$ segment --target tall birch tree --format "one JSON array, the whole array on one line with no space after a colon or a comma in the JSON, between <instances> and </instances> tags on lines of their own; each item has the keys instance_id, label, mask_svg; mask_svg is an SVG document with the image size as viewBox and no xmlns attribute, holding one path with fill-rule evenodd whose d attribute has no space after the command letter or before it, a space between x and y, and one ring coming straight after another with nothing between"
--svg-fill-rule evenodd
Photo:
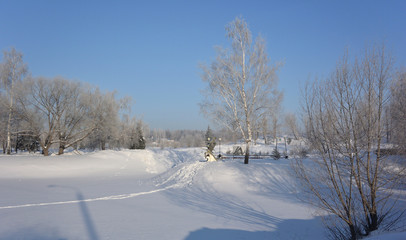
<instances>
[{"instance_id":1,"label":"tall birch tree","mask_svg":"<svg viewBox=\"0 0 406 240\"><path fill-rule=\"evenodd\" d=\"M251 33L245 20L240 17L238 17L226 26L226 36L231 42L231 49L224 49L218 46L216 60L212 62L210 66L202 65L203 74L201 79L209 85L204 93L205 98L201 104L201 110L205 115L229 129L233 131L239 132L244 139L246 144L245 158L244 163L248 165L249 159L249 148L253 138L253 132L265 115L275 109L273 104L277 104L277 99L281 98L281 93L277 89L277 85L278 79L276 73L279 67L278 65L271 65L266 51L264 38L259 37L253 42Z\"/></svg>"},{"instance_id":2,"label":"tall birch tree","mask_svg":"<svg viewBox=\"0 0 406 240\"><path fill-rule=\"evenodd\" d=\"M12 127L12 123L15 105L15 85L22 80L22 79L27 72L27 67L23 61L23 53L17 52L15 48L11 48L10 52L4 51L3 59L3 63L0 64L0 79L1 77L0 85L5 91L6 95L8 99L7 108L8 113L7 126L7 139L6 150L7 154L11 154L11 143Z\"/></svg>"}]
</instances>

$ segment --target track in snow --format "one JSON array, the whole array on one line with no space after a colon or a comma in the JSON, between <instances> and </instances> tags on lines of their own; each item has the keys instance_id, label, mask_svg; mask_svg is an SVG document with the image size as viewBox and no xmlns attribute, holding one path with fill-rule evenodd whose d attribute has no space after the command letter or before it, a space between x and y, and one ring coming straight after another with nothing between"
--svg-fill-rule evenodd
<instances>
[{"instance_id":1,"label":"track in snow","mask_svg":"<svg viewBox=\"0 0 406 240\"><path fill-rule=\"evenodd\" d=\"M180 165L179 167L175 167L160 175L156 178L156 184L154 184L158 187L163 186L178 188L189 186L193 183L194 176L196 175L199 170L203 168L206 163L202 162L191 162L193 163L188 163Z\"/></svg>"},{"instance_id":2,"label":"track in snow","mask_svg":"<svg viewBox=\"0 0 406 240\"><path fill-rule=\"evenodd\" d=\"M145 192L133 193L127 194L115 195L97 198L79 200L63 201L56 202L40 203L26 204L20 205L6 206L0 207L0 210L5 209L10 209L21 208L30 207L45 206L56 205L69 204L73 204L83 202L105 201L112 200L119 200L131 198L139 196L158 192L166 190L170 188L172 188L172 186L168 187L154 190Z\"/></svg>"},{"instance_id":3,"label":"track in snow","mask_svg":"<svg viewBox=\"0 0 406 240\"><path fill-rule=\"evenodd\" d=\"M159 192L167 190L173 188L179 188L188 186L192 184L193 178L199 170L203 168L204 163L200 162L191 162L193 163L182 164L181 166L172 168L166 172L160 175L159 179L162 179L167 176L166 180L156 184L157 187L165 186L164 187L149 191L125 194L107 196L103 197L86 199L82 199L67 201L50 202L25 204L20 205L0 206L0 210L7 209L11 209L31 207L49 206L54 205L74 204L84 202L106 201L115 200L121 200L135 197Z\"/></svg>"}]
</instances>

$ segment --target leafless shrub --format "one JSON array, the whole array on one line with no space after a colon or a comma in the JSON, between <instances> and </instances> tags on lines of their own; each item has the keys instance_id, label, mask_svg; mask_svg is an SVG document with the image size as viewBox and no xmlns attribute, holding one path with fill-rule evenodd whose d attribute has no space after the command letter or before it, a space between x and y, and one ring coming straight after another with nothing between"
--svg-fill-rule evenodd
<instances>
[{"instance_id":1,"label":"leafless shrub","mask_svg":"<svg viewBox=\"0 0 406 240\"><path fill-rule=\"evenodd\" d=\"M399 183L399 176L406 170L403 168L390 172L384 170L391 164L382 153L383 125L384 110L389 98L388 86L392 76L393 59L385 52L384 46L381 48L375 47L366 50L362 58L356 59L350 64L347 53L337 65L336 69L329 78L323 81L316 81L306 87L304 112L305 118L306 134L312 147L317 151L318 156L310 159L312 163L310 167L304 164L302 159L298 159L294 167L297 175L301 180L303 187L312 197L310 202L331 215L326 220L328 229L333 239L358 239L378 229L384 230L395 224L402 214L396 207L396 199L393 191Z\"/></svg>"}]
</instances>

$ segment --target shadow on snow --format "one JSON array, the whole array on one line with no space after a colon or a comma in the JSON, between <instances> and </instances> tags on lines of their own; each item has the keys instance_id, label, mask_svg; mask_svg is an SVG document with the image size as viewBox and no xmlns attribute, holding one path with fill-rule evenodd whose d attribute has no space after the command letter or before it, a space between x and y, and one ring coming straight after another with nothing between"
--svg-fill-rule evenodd
<instances>
[{"instance_id":1,"label":"shadow on snow","mask_svg":"<svg viewBox=\"0 0 406 240\"><path fill-rule=\"evenodd\" d=\"M189 233L185 240L214 239L277 239L281 240L288 239L325 239L321 218L317 217L310 219L283 219L276 216L273 216L259 205L242 198L237 195L219 192L212 185L204 180L202 181L194 181L192 185L187 187L174 189L164 192L176 205L190 208L196 211L212 215L229 221L240 222L248 229L264 229L264 231L250 231L238 229L215 229L204 227ZM284 202L300 203L296 196L295 180L289 176L289 163L278 163L278 175L272 167L264 167L263 161L261 164L252 164L245 167L244 171L238 173L238 166L235 170L237 175L245 180L246 186L255 192L247 192L250 194L261 196L271 199L278 199ZM285 211L292 211L290 208ZM286 172L284 174L279 171Z\"/></svg>"},{"instance_id":2,"label":"shadow on snow","mask_svg":"<svg viewBox=\"0 0 406 240\"><path fill-rule=\"evenodd\" d=\"M286 220L282 221L276 225L274 231L251 231L232 229L220 229L202 228L195 231L189 233L184 240L204 240L208 239L213 240L232 240L236 239L257 240L268 240L272 239L283 240L316 239L324 239L325 237L320 231L319 226L321 222L318 216L317 218L305 220L294 219Z\"/></svg>"},{"instance_id":3,"label":"shadow on snow","mask_svg":"<svg viewBox=\"0 0 406 240\"><path fill-rule=\"evenodd\" d=\"M3 236L0 237L0 240L18 240L22 239L27 240L67 240L68 238L63 237L59 236L60 234L57 230L41 226L36 226L34 227L28 227L12 232L7 233ZM78 203L82 217L83 222L86 229L89 240L98 240L99 238L90 213L87 206L85 199L82 193L79 189L73 187L56 185L50 185L47 187L54 188L63 188L72 189L75 193Z\"/></svg>"}]
</instances>

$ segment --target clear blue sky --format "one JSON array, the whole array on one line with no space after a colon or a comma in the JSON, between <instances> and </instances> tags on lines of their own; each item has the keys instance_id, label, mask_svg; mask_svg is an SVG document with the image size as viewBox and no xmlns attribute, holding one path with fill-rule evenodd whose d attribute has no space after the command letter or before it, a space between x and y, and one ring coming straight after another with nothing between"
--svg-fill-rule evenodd
<instances>
[{"instance_id":1,"label":"clear blue sky","mask_svg":"<svg viewBox=\"0 0 406 240\"><path fill-rule=\"evenodd\" d=\"M348 1L246 1L194 0L182 1L118 1L26 0L0 0L0 50L7 50L13 46L24 54L24 58L33 76L53 77L58 75L70 79L91 83L105 90L117 90L121 96L130 95L135 101L134 114L141 117L153 128L168 129L205 129L209 123L200 113L198 104L202 99L200 91L205 87L200 78L199 63L210 63L215 57L214 45L226 46L230 43L226 40L224 26L238 16L242 16L248 23L254 37L260 33L266 40L268 53L273 62L282 61L286 63L279 73L279 87L285 94L283 106L285 112L294 112L300 109L300 85L311 76L324 76L334 68L336 62L342 55L347 46L352 53L359 54L366 44L385 42L396 58L398 65L406 66L406 0L374 1L370 0Z\"/></svg>"}]
</instances>

